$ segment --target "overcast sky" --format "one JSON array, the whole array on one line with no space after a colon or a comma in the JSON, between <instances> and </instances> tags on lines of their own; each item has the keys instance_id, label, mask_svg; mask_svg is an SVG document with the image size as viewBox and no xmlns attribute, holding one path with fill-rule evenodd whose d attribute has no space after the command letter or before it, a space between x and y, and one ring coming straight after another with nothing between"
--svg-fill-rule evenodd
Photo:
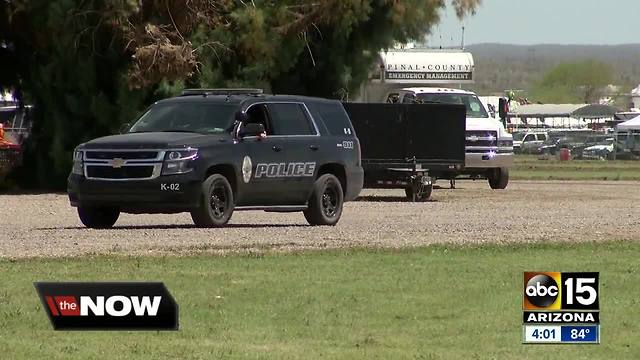
<instances>
[{"instance_id":1,"label":"overcast sky","mask_svg":"<svg viewBox=\"0 0 640 360\"><path fill-rule=\"evenodd\" d=\"M465 24L465 44L474 44L491 42L528 45L533 44L611 44L640 43L640 0L483 0L475 16L469 17L460 22L451 7L441 15L441 23L432 29L432 34L428 39L429 46L460 46L462 24Z\"/></svg>"}]
</instances>

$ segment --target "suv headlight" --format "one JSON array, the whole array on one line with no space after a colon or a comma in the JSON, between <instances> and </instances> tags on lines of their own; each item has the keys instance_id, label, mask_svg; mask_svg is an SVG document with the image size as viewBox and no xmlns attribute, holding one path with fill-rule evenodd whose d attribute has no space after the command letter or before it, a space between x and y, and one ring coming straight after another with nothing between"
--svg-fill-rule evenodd
<instances>
[{"instance_id":1,"label":"suv headlight","mask_svg":"<svg viewBox=\"0 0 640 360\"><path fill-rule=\"evenodd\" d=\"M83 156L84 152L80 150L76 149L74 150L73 159L73 163L72 172L73 174L82 175L84 174L83 167Z\"/></svg>"},{"instance_id":2,"label":"suv headlight","mask_svg":"<svg viewBox=\"0 0 640 360\"><path fill-rule=\"evenodd\" d=\"M498 144L498 147L513 147L513 140L499 140L497 144Z\"/></svg>"},{"instance_id":3,"label":"suv headlight","mask_svg":"<svg viewBox=\"0 0 640 360\"><path fill-rule=\"evenodd\" d=\"M167 175L184 174L193 171L193 161L197 158L198 154L198 149L187 149L185 150L172 150L166 152L162 170L162 175Z\"/></svg>"}]
</instances>

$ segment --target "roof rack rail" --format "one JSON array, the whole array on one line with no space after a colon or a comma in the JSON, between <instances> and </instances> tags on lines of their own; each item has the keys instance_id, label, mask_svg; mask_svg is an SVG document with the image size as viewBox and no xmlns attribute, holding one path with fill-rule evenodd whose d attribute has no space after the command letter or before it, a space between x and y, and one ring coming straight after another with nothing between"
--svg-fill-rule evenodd
<instances>
[{"instance_id":1,"label":"roof rack rail","mask_svg":"<svg viewBox=\"0 0 640 360\"><path fill-rule=\"evenodd\" d=\"M261 95L264 93L263 89L251 88L215 88L211 89L186 89L182 91L182 96L199 95L205 96L210 95L228 95L226 96L235 95Z\"/></svg>"}]
</instances>

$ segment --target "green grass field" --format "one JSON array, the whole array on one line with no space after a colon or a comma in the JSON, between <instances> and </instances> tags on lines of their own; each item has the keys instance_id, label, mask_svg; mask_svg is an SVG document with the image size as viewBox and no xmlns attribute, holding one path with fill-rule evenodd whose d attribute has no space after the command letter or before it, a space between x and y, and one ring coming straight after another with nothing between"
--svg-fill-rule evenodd
<instances>
[{"instance_id":1,"label":"green grass field","mask_svg":"<svg viewBox=\"0 0 640 360\"><path fill-rule=\"evenodd\" d=\"M3 359L132 358L156 359L161 358L307 358L518 359L640 359L640 325L638 291L640 243L613 242L600 244L449 247L435 246L406 250L342 250L288 254L176 257L101 257L69 259L0 260L0 347ZM83 280L145 280L164 281L180 305L180 330L176 332L53 332L31 282L38 280L64 281ZM602 345L522 345L521 308L522 274L524 270L563 271L597 271L601 272Z\"/></svg>"},{"instance_id":2,"label":"green grass field","mask_svg":"<svg viewBox=\"0 0 640 360\"><path fill-rule=\"evenodd\" d=\"M510 178L518 180L632 180L636 181L640 180L640 161L624 160L608 161L586 160L574 160L562 162L554 158L547 160L539 160L535 155L516 155L514 165L510 170Z\"/></svg>"}]
</instances>

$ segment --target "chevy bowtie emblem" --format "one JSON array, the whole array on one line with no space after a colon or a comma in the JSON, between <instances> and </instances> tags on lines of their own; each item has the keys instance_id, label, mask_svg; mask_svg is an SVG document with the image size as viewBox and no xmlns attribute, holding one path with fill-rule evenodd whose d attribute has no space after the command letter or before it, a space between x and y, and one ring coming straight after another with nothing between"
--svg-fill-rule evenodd
<instances>
[{"instance_id":1,"label":"chevy bowtie emblem","mask_svg":"<svg viewBox=\"0 0 640 360\"><path fill-rule=\"evenodd\" d=\"M114 168L120 168L125 164L125 160L124 160L121 158L115 158L110 161L110 165Z\"/></svg>"}]
</instances>

